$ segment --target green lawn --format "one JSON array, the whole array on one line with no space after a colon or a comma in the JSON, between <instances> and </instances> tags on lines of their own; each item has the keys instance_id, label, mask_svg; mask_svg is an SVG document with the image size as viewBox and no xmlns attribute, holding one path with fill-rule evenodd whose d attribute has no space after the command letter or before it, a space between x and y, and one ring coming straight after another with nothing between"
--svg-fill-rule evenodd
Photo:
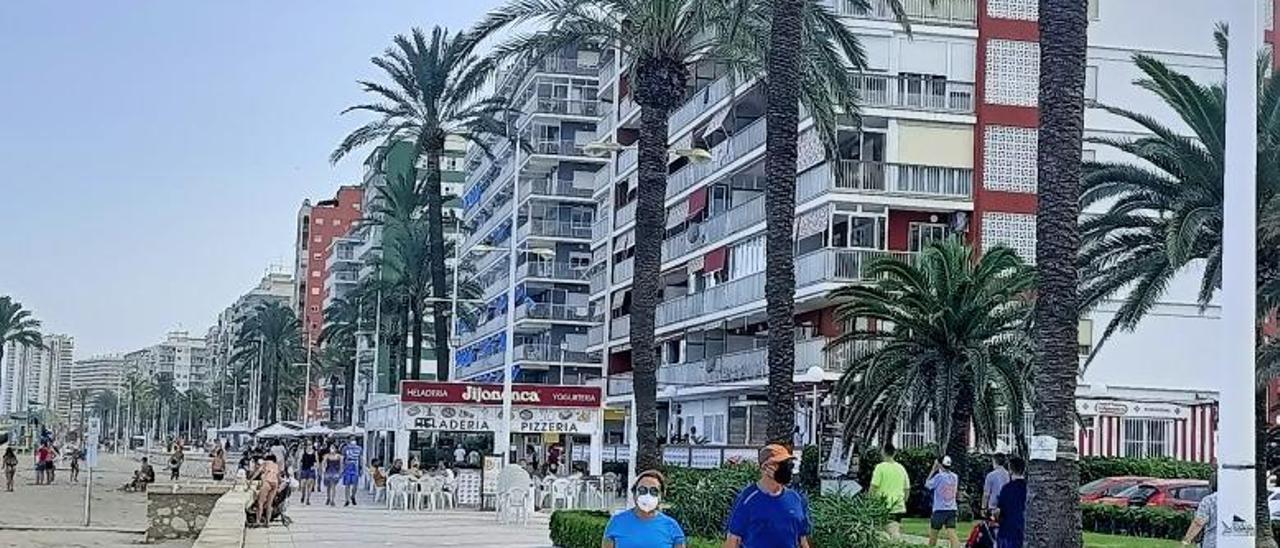
<instances>
[{"instance_id":1,"label":"green lawn","mask_svg":"<svg viewBox=\"0 0 1280 548\"><path fill-rule=\"evenodd\" d=\"M1177 541L1161 539L1154 539L1100 534L1085 532L1084 537L1084 546L1091 548L1175 548L1181 544ZM927 536L929 527L928 518L906 518L903 523L902 529L904 533L923 537ZM959 524L958 533L961 544L967 539L972 527L972 522ZM939 545L946 546L940 540Z\"/></svg>"}]
</instances>

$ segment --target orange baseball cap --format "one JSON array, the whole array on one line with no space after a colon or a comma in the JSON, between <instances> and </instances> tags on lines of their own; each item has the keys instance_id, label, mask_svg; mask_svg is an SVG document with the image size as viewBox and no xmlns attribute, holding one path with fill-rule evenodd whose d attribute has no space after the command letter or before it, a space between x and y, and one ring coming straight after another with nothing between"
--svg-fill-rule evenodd
<instances>
[{"instance_id":1,"label":"orange baseball cap","mask_svg":"<svg viewBox=\"0 0 1280 548\"><path fill-rule=\"evenodd\" d=\"M777 463L795 458L795 457L785 446L777 444L769 444L762 448L759 453L759 463L762 465Z\"/></svg>"}]
</instances>

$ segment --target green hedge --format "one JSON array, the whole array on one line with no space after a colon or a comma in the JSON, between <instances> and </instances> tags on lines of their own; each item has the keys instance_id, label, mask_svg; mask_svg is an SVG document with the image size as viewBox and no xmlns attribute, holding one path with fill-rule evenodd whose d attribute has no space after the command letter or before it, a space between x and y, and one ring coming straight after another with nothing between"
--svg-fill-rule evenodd
<instances>
[{"instance_id":1,"label":"green hedge","mask_svg":"<svg viewBox=\"0 0 1280 548\"><path fill-rule=\"evenodd\" d=\"M1080 460L1080 481L1082 485L1097 479L1115 476L1141 476L1170 479L1193 479L1208 480L1214 473L1213 465L1206 463L1187 462L1164 458L1150 459L1099 457L1085 457Z\"/></svg>"},{"instance_id":2,"label":"green hedge","mask_svg":"<svg viewBox=\"0 0 1280 548\"><path fill-rule=\"evenodd\" d=\"M1101 533L1154 538L1181 539L1187 530L1193 518L1193 512L1154 507L1122 507L1100 504L1083 504L1080 509L1084 530Z\"/></svg>"},{"instance_id":3,"label":"green hedge","mask_svg":"<svg viewBox=\"0 0 1280 548\"><path fill-rule=\"evenodd\" d=\"M552 515L550 521L550 535L553 545L559 548L600 548L610 515L606 512L579 510L557 510ZM722 541L689 536L685 545L689 548L718 548L722 546Z\"/></svg>"},{"instance_id":4,"label":"green hedge","mask_svg":"<svg viewBox=\"0 0 1280 548\"><path fill-rule=\"evenodd\" d=\"M745 486L758 480L759 468L753 464L738 464L710 470L706 470L678 467L668 467L664 470L667 480L667 489L664 499L669 508L665 511L681 524L687 535L714 538L721 536L727 525L727 519L739 491Z\"/></svg>"}]
</instances>

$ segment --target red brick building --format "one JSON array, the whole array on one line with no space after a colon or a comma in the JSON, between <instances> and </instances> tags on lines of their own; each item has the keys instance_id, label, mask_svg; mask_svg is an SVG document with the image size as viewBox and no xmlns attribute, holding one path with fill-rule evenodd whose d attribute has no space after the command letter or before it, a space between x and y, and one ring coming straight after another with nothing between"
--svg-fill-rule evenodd
<instances>
[{"instance_id":1,"label":"red brick building","mask_svg":"<svg viewBox=\"0 0 1280 548\"><path fill-rule=\"evenodd\" d=\"M309 200L304 200L297 217L295 286L294 305L310 342L314 343L324 325L323 310L325 295L324 281L328 274L325 267L332 241L347 234L350 229L362 216L363 189L359 186L341 186L334 198L320 201L313 205Z\"/></svg>"}]
</instances>

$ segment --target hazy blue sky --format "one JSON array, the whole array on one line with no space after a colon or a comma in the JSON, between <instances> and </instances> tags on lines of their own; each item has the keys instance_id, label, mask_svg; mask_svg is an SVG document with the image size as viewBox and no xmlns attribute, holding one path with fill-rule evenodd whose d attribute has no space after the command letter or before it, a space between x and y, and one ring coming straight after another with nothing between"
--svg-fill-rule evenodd
<instances>
[{"instance_id":1,"label":"hazy blue sky","mask_svg":"<svg viewBox=\"0 0 1280 548\"><path fill-rule=\"evenodd\" d=\"M48 329L77 337L77 356L132 350L160 340L168 330L180 327L202 335L219 311L256 283L269 263L291 264L295 213L302 198L327 198L339 184L359 181L362 154L331 167L326 158L335 145L361 119L336 113L361 98L354 79L378 76L368 60L413 26L461 28L475 20L498 0L235 0L80 1L0 2L0 293L13 296L41 318Z\"/></svg>"}]
</instances>

